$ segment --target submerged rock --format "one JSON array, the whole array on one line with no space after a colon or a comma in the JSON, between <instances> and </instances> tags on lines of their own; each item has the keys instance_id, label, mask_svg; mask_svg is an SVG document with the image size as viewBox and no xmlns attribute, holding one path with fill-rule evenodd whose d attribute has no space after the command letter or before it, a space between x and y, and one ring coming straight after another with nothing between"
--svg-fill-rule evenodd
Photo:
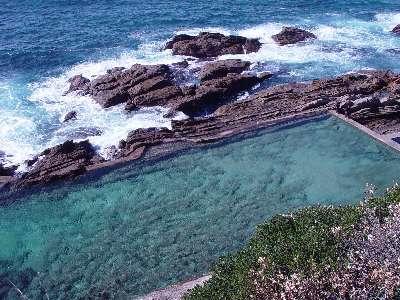
<instances>
[{"instance_id":1,"label":"submerged rock","mask_svg":"<svg viewBox=\"0 0 400 300\"><path fill-rule=\"evenodd\" d=\"M35 164L32 169L22 176L15 184L17 188L47 183L62 179L72 178L82 174L86 171L86 166L90 165L90 160L95 156L95 152L91 144L86 140L78 143L71 141L67 141L64 143L48 149L43 152L39 155L40 159Z\"/></svg>"},{"instance_id":2,"label":"submerged rock","mask_svg":"<svg viewBox=\"0 0 400 300\"><path fill-rule=\"evenodd\" d=\"M63 121L64 123L69 121L74 120L77 118L77 112L75 111L70 111L72 112L68 112L65 116Z\"/></svg>"},{"instance_id":3,"label":"submerged rock","mask_svg":"<svg viewBox=\"0 0 400 300\"><path fill-rule=\"evenodd\" d=\"M392 33L397 34L395 35L400 35L400 24L396 26L392 29Z\"/></svg>"},{"instance_id":4,"label":"submerged rock","mask_svg":"<svg viewBox=\"0 0 400 300\"><path fill-rule=\"evenodd\" d=\"M281 32L277 34L272 36L272 39L277 43L282 46L284 45L293 44L310 39L316 39L317 37L312 33L298 28L292 27L283 27L282 31Z\"/></svg>"},{"instance_id":5,"label":"submerged rock","mask_svg":"<svg viewBox=\"0 0 400 300\"><path fill-rule=\"evenodd\" d=\"M216 57L221 55L230 54L240 54L256 52L260 49L261 43L256 39L250 39L239 36L228 36L218 33L201 32L198 36L192 36L184 34L178 35L166 44L165 49L172 49L172 53L175 55L179 55L192 56L198 58Z\"/></svg>"}]
</instances>

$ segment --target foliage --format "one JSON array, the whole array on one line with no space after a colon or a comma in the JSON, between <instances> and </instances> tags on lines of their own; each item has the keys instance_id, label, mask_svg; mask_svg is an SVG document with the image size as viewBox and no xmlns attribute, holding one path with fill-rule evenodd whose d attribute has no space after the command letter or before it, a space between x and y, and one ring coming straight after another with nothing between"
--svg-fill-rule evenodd
<instances>
[{"instance_id":1,"label":"foliage","mask_svg":"<svg viewBox=\"0 0 400 300\"><path fill-rule=\"evenodd\" d=\"M395 186L383 197L368 199L360 204L340 207L311 207L300 210L291 215L279 215L259 226L247 246L237 253L221 258L213 269L211 280L202 287L195 288L185 299L295 299L326 298L339 299L356 285L352 281L361 281L360 290L353 291L353 295L363 296L356 293L368 287L373 295L394 297L396 289L383 290L375 287L386 287L386 282L394 287L397 283L397 269L399 265L397 259L400 255L395 244L397 236L395 233L400 232L400 222L393 221L393 205L400 202L400 190ZM382 253L386 251L385 244L393 244L391 256L397 254L390 264ZM370 242L364 237L373 235L381 238L379 246ZM357 252L359 248L367 249L366 252ZM369 272L360 273L363 268ZM354 253L363 253L359 257ZM380 261L384 256L386 261ZM390 232L389 227L394 228ZM372 260L375 254L376 260Z\"/></svg>"}]
</instances>

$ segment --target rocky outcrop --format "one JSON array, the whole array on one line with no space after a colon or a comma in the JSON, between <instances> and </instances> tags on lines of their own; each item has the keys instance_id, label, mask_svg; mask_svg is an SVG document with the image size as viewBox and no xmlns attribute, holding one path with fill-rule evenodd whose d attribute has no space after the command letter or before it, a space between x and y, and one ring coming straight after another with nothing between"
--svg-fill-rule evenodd
<instances>
[{"instance_id":1,"label":"rocky outcrop","mask_svg":"<svg viewBox=\"0 0 400 300\"><path fill-rule=\"evenodd\" d=\"M13 166L7 167L3 166L0 162L0 177L3 176L13 176L17 168L17 166Z\"/></svg>"},{"instance_id":2,"label":"rocky outcrop","mask_svg":"<svg viewBox=\"0 0 400 300\"><path fill-rule=\"evenodd\" d=\"M15 185L17 187L24 187L39 184L49 183L58 180L72 178L82 174L86 171L86 166L91 165L91 159L95 156L95 152L91 144L87 141L76 143L72 141L66 141L65 143L46 150L40 154L32 168L32 169L22 176Z\"/></svg>"},{"instance_id":3,"label":"rocky outcrop","mask_svg":"<svg viewBox=\"0 0 400 300\"><path fill-rule=\"evenodd\" d=\"M70 111L72 112L68 112L65 116L63 121L64 123L69 121L74 120L77 118L77 112L75 111Z\"/></svg>"},{"instance_id":4,"label":"rocky outcrop","mask_svg":"<svg viewBox=\"0 0 400 300\"><path fill-rule=\"evenodd\" d=\"M278 119L292 118L296 116L301 117L335 109L361 123L366 124L383 124L381 120L385 120L386 124L400 124L397 120L400 116L400 75L386 71L363 71L363 72L348 74L331 79L322 79L304 83L292 83L274 86L258 92L250 96L246 100L222 105L211 115L206 117L192 118L179 121L172 121L172 129L162 128L137 129L129 134L127 138L120 143L119 148L115 157L121 161L138 159L146 153L151 153L156 149L158 154L167 153L181 144L192 146L197 144L210 143L237 134L264 127L273 124ZM47 150L43 152L30 171L17 182L16 186L28 186L40 183L45 183L64 178L69 178L82 174L88 166L92 169L103 163L96 158L92 147L87 141L78 143L70 141L63 144ZM204 103L212 106L213 102L229 94L250 86L259 80L258 76L233 73L229 73L223 77L207 80L201 83L199 87L182 92L187 99L181 103L183 110L197 112Z\"/></svg>"},{"instance_id":5,"label":"rocky outcrop","mask_svg":"<svg viewBox=\"0 0 400 300\"><path fill-rule=\"evenodd\" d=\"M166 44L165 49L172 49L172 53L175 55L179 55L192 56L198 58L204 58L215 57L227 54L240 54L256 52L260 49L261 43L256 39L249 39L239 36L228 36L218 33L201 32L198 36L192 36L184 34L178 35Z\"/></svg>"},{"instance_id":6,"label":"rocky outcrop","mask_svg":"<svg viewBox=\"0 0 400 300\"><path fill-rule=\"evenodd\" d=\"M242 91L247 90L263 80L255 75L229 73L227 76L203 82L195 91L194 95L190 95L182 98L173 104L172 110L182 111L189 116L196 116L206 113L204 112L211 113L222 104L235 95Z\"/></svg>"},{"instance_id":7,"label":"rocky outcrop","mask_svg":"<svg viewBox=\"0 0 400 300\"><path fill-rule=\"evenodd\" d=\"M207 64L200 70L199 74L199 78L201 81L205 81L214 79L226 76L230 73L234 73L238 74L248 69L251 63L247 61L243 61L238 59L229 59L227 60L221 60L213 62Z\"/></svg>"},{"instance_id":8,"label":"rocky outcrop","mask_svg":"<svg viewBox=\"0 0 400 300\"><path fill-rule=\"evenodd\" d=\"M178 85L174 78L174 73L179 66L170 67L166 65L135 65L128 69L114 68L104 75L98 77L91 82L83 84L81 92L90 95L105 108L125 102L126 111L132 111L141 107L156 106L162 106L171 108L171 115L177 111L181 111L190 116L198 115L204 112L211 112L225 101L239 93L268 78L247 74L239 74L250 67L250 62L232 59L213 62L204 65L199 72L200 85L188 87ZM186 63L182 68L187 68Z\"/></svg>"},{"instance_id":9,"label":"rocky outcrop","mask_svg":"<svg viewBox=\"0 0 400 300\"><path fill-rule=\"evenodd\" d=\"M292 27L283 27L283 28L281 32L277 34L272 36L272 39L278 44L282 46L284 45L293 44L304 41L310 39L316 39L317 37L312 33L298 28Z\"/></svg>"},{"instance_id":10,"label":"rocky outcrop","mask_svg":"<svg viewBox=\"0 0 400 300\"><path fill-rule=\"evenodd\" d=\"M174 135L172 131L167 128L148 128L144 129L138 129L133 131L127 136L126 140L122 140L119 145L120 150L119 157L137 157L139 154L139 158L143 154L146 148L153 146L159 145L173 139Z\"/></svg>"},{"instance_id":11,"label":"rocky outcrop","mask_svg":"<svg viewBox=\"0 0 400 300\"><path fill-rule=\"evenodd\" d=\"M400 24L396 26L392 29L392 33L397 34L395 35L400 35Z\"/></svg>"},{"instance_id":12,"label":"rocky outcrop","mask_svg":"<svg viewBox=\"0 0 400 300\"><path fill-rule=\"evenodd\" d=\"M80 74L81 75L76 75L70 78L68 81L70 84L70 86L67 92L63 93L66 94L75 91L82 90L86 90L88 85L90 81L89 79L84 77Z\"/></svg>"}]
</instances>

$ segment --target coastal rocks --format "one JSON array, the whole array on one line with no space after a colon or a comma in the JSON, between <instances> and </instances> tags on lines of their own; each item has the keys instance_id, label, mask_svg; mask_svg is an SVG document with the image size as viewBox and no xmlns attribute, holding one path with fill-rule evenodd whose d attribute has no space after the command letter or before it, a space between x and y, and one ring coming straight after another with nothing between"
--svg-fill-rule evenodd
<instances>
[{"instance_id":1,"label":"coastal rocks","mask_svg":"<svg viewBox=\"0 0 400 300\"><path fill-rule=\"evenodd\" d=\"M16 166L7 167L3 166L0 162L0 176L13 176L17 168Z\"/></svg>"},{"instance_id":2,"label":"coastal rocks","mask_svg":"<svg viewBox=\"0 0 400 300\"><path fill-rule=\"evenodd\" d=\"M199 77L200 81L204 81L218 78L226 76L230 73L234 73L238 74L248 69L251 63L247 61L243 61L238 59L229 59L227 60L223 60L212 62L206 65L201 69L199 73Z\"/></svg>"},{"instance_id":3,"label":"coastal rocks","mask_svg":"<svg viewBox=\"0 0 400 300\"><path fill-rule=\"evenodd\" d=\"M76 111L72 111L68 113L67 113L64 118L63 122L65 123L69 121L74 120L77 118L77 113Z\"/></svg>"},{"instance_id":4,"label":"coastal rocks","mask_svg":"<svg viewBox=\"0 0 400 300\"><path fill-rule=\"evenodd\" d=\"M392 29L392 33L397 34L395 35L400 35L400 24L396 26Z\"/></svg>"},{"instance_id":5,"label":"coastal rocks","mask_svg":"<svg viewBox=\"0 0 400 300\"><path fill-rule=\"evenodd\" d=\"M150 90L146 93L136 95L128 101L125 107L126 111L131 111L136 109L141 106L164 106L168 104L177 100L178 98L183 96L182 90L177 86L172 84L159 89Z\"/></svg>"},{"instance_id":6,"label":"coastal rocks","mask_svg":"<svg viewBox=\"0 0 400 300\"><path fill-rule=\"evenodd\" d=\"M87 141L78 142L78 143L71 141L66 141L65 143L46 150L40 154L38 160L33 166L33 168L21 177L15 184L17 188L52 182L61 179L66 179L75 177L82 174L86 171L86 167L91 163L90 160L95 156L95 152L91 144Z\"/></svg>"},{"instance_id":7,"label":"coastal rocks","mask_svg":"<svg viewBox=\"0 0 400 300\"><path fill-rule=\"evenodd\" d=\"M130 69L122 71L117 71L110 74L103 75L98 77L91 82L89 88L89 94L92 95L93 99L106 108L126 102L132 97L136 96L140 92L149 92L155 89L164 87L172 84L169 78L170 68L166 65L143 65L135 64Z\"/></svg>"},{"instance_id":8,"label":"coastal rocks","mask_svg":"<svg viewBox=\"0 0 400 300\"><path fill-rule=\"evenodd\" d=\"M132 111L141 107L158 106L168 107L171 111L166 116L172 116L177 111L181 111L189 116L193 116L212 111L226 100L266 79L271 76L259 76L248 74L239 74L250 68L250 62L233 59L229 59L207 63L200 69L198 74L192 71L192 76L198 76L200 84L196 86L178 85L176 78L177 70L184 70L188 64L170 66L164 65L133 65L130 69L118 68L113 68L104 75L99 76L89 83L79 75L72 77L71 82L81 81L85 84L76 84L72 89L82 88L81 93L91 95L93 99L105 108L124 103L126 111ZM76 119L76 113L72 112L65 117L65 122Z\"/></svg>"},{"instance_id":9,"label":"coastal rocks","mask_svg":"<svg viewBox=\"0 0 400 300\"><path fill-rule=\"evenodd\" d=\"M135 160L145 155L162 154L182 145L189 145L209 143L237 134L271 125L278 120L285 120L310 116L336 109L357 121L371 127L375 124L399 124L400 109L397 85L400 80L400 75L387 71L363 71L333 78L316 80L303 83L291 83L274 86L258 92L241 101L224 104L223 99L252 86L261 79L256 75L231 73L221 77L204 81L197 87L193 87L181 91L184 96L175 101L176 108L193 115L188 119L171 121L172 130L165 128L156 128L138 129L130 133L126 139L121 141L114 157L121 160ZM41 184L64 178L69 178L82 174L87 168L94 169L103 162L98 159L88 141L77 143L70 141L47 150L42 153L30 171L17 181L17 187ZM215 107L213 115L195 117L200 109Z\"/></svg>"},{"instance_id":10,"label":"coastal rocks","mask_svg":"<svg viewBox=\"0 0 400 300\"><path fill-rule=\"evenodd\" d=\"M63 93L66 94L75 91L81 90L85 90L90 81L89 79L84 77L81 75L76 75L72 77L67 81L70 83L70 86L67 92Z\"/></svg>"},{"instance_id":11,"label":"coastal rocks","mask_svg":"<svg viewBox=\"0 0 400 300\"><path fill-rule=\"evenodd\" d=\"M201 32L198 36L192 36L184 34L178 35L166 44L165 49L172 49L172 53L175 55L179 55L192 56L198 58L216 57L221 55L230 54L240 54L256 52L260 49L261 43L256 39L249 39L239 36L228 36L218 33Z\"/></svg>"},{"instance_id":12,"label":"coastal rocks","mask_svg":"<svg viewBox=\"0 0 400 300\"><path fill-rule=\"evenodd\" d=\"M238 74L230 73L224 77L214 79L203 82L195 91L194 96L187 96L183 98L173 106L173 110L181 111L187 115L192 117L204 113L204 109L209 113L215 110L219 106L238 93L249 89L258 83L262 81L260 78L254 75L246 74Z\"/></svg>"},{"instance_id":13,"label":"coastal rocks","mask_svg":"<svg viewBox=\"0 0 400 300\"><path fill-rule=\"evenodd\" d=\"M143 153L147 147L155 146L166 142L170 139L174 137L174 133L167 128L146 128L144 129L138 129L130 132L126 139L120 142L119 147L121 151L120 156L125 157L130 157L139 158Z\"/></svg>"},{"instance_id":14,"label":"coastal rocks","mask_svg":"<svg viewBox=\"0 0 400 300\"><path fill-rule=\"evenodd\" d=\"M71 87L75 90L80 90L82 94L86 94L91 95L94 100L99 103L102 107L106 108L126 102L137 95L168 86L173 85L169 77L170 73L170 68L166 65L143 65L135 64L130 69L118 68L114 68L108 71L107 74L99 76L91 82L88 82L77 75L70 79L71 83ZM79 84L76 82L84 82L84 84Z\"/></svg>"},{"instance_id":15,"label":"coastal rocks","mask_svg":"<svg viewBox=\"0 0 400 300\"><path fill-rule=\"evenodd\" d=\"M376 110L377 101L372 99L385 97L394 98L399 97L390 93L389 86L399 78L397 74L381 71L367 72L343 75L336 78L316 80L306 83L291 83L272 87L261 91L251 96L244 101L224 105L217 109L212 117L185 120L172 122L172 128L176 135L197 143L206 143L215 141L230 135L261 127L279 118L287 118L299 115L311 114L334 109L344 98L351 99L352 103L357 103L352 110L354 114L358 113L355 109L367 110L372 111ZM383 103L391 103L383 101L378 109L387 109Z\"/></svg>"},{"instance_id":16,"label":"coastal rocks","mask_svg":"<svg viewBox=\"0 0 400 300\"><path fill-rule=\"evenodd\" d=\"M317 37L312 33L298 28L292 27L283 27L283 28L281 32L277 34L272 36L272 38L275 42L281 46L291 44L293 44L304 41L308 39L316 39Z\"/></svg>"}]
</instances>

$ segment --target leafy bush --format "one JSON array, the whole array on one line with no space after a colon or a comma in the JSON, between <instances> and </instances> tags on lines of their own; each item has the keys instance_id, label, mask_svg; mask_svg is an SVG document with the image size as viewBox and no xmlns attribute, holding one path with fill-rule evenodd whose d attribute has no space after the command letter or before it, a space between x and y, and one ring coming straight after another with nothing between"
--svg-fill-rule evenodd
<instances>
[{"instance_id":1,"label":"leafy bush","mask_svg":"<svg viewBox=\"0 0 400 300\"><path fill-rule=\"evenodd\" d=\"M397 241L393 236L385 235L383 231L392 233L399 232L400 241L400 219L399 230L388 231L388 227L396 228L397 222L386 220L389 218L393 219L393 204L400 203L400 191L396 186L383 197L371 199L358 205L338 207L311 207L300 210L291 215L279 215L259 226L246 247L237 253L221 258L212 271L212 278L202 287L195 288L185 299L195 299L299 299L320 297L338 299L351 287L356 285L351 283L352 279L363 281L361 288L369 287L374 295L395 297L395 288L386 293L375 286L385 286L386 281L395 287L398 281L395 265L400 254L394 244L392 252L399 255L387 267L393 270L389 277L388 269L377 269L383 262L377 258L387 257L381 254L386 249L383 244ZM376 246L377 251L373 253L374 245L366 242L365 236L381 236L380 247ZM353 255L360 246L372 251L363 252L362 258L369 257L367 261ZM373 255L378 256L373 265L369 264ZM369 268L371 272L358 272L363 268ZM333 284L337 284L336 293ZM382 228L376 225L382 223Z\"/></svg>"}]
</instances>

